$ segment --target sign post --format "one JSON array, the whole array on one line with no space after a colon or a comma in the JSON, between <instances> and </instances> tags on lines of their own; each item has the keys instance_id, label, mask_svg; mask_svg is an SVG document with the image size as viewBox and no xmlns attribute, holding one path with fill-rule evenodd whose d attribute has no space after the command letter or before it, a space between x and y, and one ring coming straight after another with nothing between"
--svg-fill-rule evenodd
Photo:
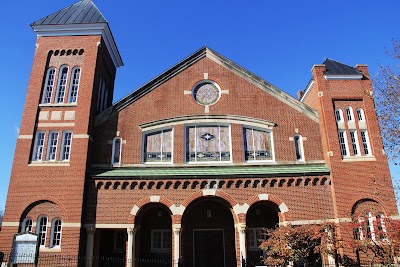
<instances>
[{"instance_id":1,"label":"sign post","mask_svg":"<svg viewBox=\"0 0 400 267\"><path fill-rule=\"evenodd\" d=\"M19 233L14 236L12 252L10 256L10 263L15 264L34 264L34 266L37 266L38 258L38 235L28 232L23 233Z\"/></svg>"}]
</instances>

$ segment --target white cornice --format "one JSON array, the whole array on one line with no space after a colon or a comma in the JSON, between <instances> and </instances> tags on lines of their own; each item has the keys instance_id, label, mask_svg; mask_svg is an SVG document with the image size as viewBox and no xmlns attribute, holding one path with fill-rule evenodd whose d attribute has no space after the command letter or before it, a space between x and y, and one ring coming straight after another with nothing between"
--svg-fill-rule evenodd
<instances>
[{"instance_id":1,"label":"white cornice","mask_svg":"<svg viewBox=\"0 0 400 267\"><path fill-rule=\"evenodd\" d=\"M360 80L364 77L363 76L362 74L346 75L331 75L325 74L324 77L327 80Z\"/></svg>"},{"instance_id":2,"label":"white cornice","mask_svg":"<svg viewBox=\"0 0 400 267\"><path fill-rule=\"evenodd\" d=\"M118 50L117 46L113 37L110 29L107 23L91 23L89 24L78 24L56 25L32 25L33 29L37 35L42 37L55 36L73 36L96 35L101 35L104 41L109 52L113 62L116 68L124 65Z\"/></svg>"}]
</instances>

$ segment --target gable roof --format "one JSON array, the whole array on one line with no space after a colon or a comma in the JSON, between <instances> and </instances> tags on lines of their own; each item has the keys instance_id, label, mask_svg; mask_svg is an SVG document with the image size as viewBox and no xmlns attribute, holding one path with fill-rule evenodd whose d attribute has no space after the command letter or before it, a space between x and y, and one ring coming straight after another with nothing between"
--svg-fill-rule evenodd
<instances>
[{"instance_id":1,"label":"gable roof","mask_svg":"<svg viewBox=\"0 0 400 267\"><path fill-rule=\"evenodd\" d=\"M330 59L326 59L323 64L325 65L326 69L325 75L362 75L362 73L360 72L355 68L337 61Z\"/></svg>"},{"instance_id":2,"label":"gable roof","mask_svg":"<svg viewBox=\"0 0 400 267\"><path fill-rule=\"evenodd\" d=\"M32 23L31 26L40 25L61 25L70 24L93 23L103 23L107 21L95 4L90 0L82 0L78 2L60 10L45 17L37 21Z\"/></svg>"},{"instance_id":3,"label":"gable roof","mask_svg":"<svg viewBox=\"0 0 400 267\"><path fill-rule=\"evenodd\" d=\"M120 111L129 105L142 97L170 79L202 59L207 58L219 64L245 79L254 85L282 101L315 121L319 122L317 112L305 104L299 101L275 86L251 72L211 49L207 47L203 47L197 51L174 66L139 88L117 102L111 107L99 115L97 119L102 121L112 113L112 110Z\"/></svg>"}]
</instances>

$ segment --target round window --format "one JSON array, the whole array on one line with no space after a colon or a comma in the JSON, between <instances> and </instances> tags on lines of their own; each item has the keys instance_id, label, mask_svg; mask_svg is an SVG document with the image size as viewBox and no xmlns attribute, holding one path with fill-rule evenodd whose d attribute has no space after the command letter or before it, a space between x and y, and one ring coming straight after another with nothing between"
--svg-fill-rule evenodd
<instances>
[{"instance_id":1,"label":"round window","mask_svg":"<svg viewBox=\"0 0 400 267\"><path fill-rule=\"evenodd\" d=\"M220 91L219 87L215 82L207 80L205 80L198 83L194 86L193 91L192 90L194 100L198 103L202 105L208 106L214 104L219 100L220 96Z\"/></svg>"}]
</instances>

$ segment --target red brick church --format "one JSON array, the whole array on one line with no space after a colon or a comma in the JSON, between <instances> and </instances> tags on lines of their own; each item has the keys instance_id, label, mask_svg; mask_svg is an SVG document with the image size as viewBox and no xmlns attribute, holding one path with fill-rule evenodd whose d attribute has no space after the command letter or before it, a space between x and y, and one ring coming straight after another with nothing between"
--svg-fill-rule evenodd
<instances>
[{"instance_id":1,"label":"red brick church","mask_svg":"<svg viewBox=\"0 0 400 267\"><path fill-rule=\"evenodd\" d=\"M39 240L39 258L49 256L85 256L85 266L100 266L96 259L103 257L124 259L122 266L140 266L140 259L162 260L176 267L181 260L194 267L228 267L241 266L242 262L259 262L263 253L258 247L263 228L271 228L286 224L298 225L328 221L336 222L349 220L356 212L368 213L372 220L397 215L394 192L373 102L370 76L366 65L351 66L329 59L312 67L312 78L297 100L273 85L208 47L203 47L125 97L113 103L114 82L117 69L123 62L107 21L92 1L83 0L30 24L37 36L36 49L16 148L4 218L0 235L0 252L10 253L14 235L21 232L37 233ZM335 257L322 257L325 263L335 264ZM354 258L353 252L341 251L350 257Z\"/></svg>"}]
</instances>

